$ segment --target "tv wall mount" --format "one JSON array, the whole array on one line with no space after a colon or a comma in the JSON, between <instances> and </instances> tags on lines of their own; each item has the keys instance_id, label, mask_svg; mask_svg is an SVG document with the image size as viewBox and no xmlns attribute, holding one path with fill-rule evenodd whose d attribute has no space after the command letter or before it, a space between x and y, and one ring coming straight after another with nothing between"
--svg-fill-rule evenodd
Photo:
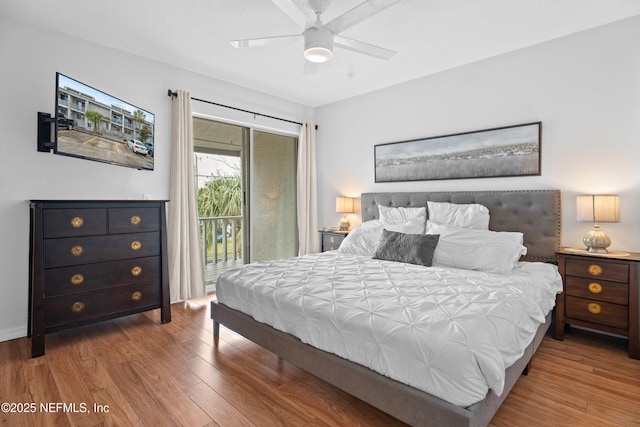
<instances>
[{"instance_id":1,"label":"tv wall mount","mask_svg":"<svg viewBox=\"0 0 640 427\"><path fill-rule=\"evenodd\" d=\"M55 148L55 141L52 141L52 125L56 125L56 118L48 113L38 112L37 143L37 150L41 152L49 152Z\"/></svg>"}]
</instances>

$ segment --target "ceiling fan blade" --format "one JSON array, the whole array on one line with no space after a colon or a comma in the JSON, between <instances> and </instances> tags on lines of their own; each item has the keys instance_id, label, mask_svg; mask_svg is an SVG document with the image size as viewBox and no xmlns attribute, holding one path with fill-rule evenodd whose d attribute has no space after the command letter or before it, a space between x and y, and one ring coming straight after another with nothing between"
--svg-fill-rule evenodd
<instances>
[{"instance_id":1,"label":"ceiling fan blade","mask_svg":"<svg viewBox=\"0 0 640 427\"><path fill-rule=\"evenodd\" d=\"M237 40L233 40L229 41L230 45L236 48L253 47L263 46L289 40L293 40L301 37L301 35L290 35L269 37L252 39Z\"/></svg>"},{"instance_id":2,"label":"ceiling fan blade","mask_svg":"<svg viewBox=\"0 0 640 427\"><path fill-rule=\"evenodd\" d=\"M402 0L370 0L357 6L332 20L323 26L329 29L335 34L337 34L366 19L401 1Z\"/></svg>"},{"instance_id":3,"label":"ceiling fan blade","mask_svg":"<svg viewBox=\"0 0 640 427\"><path fill-rule=\"evenodd\" d=\"M313 24L315 16L306 6L306 1L296 0L272 0L272 2L288 16L292 20L303 28Z\"/></svg>"},{"instance_id":4,"label":"ceiling fan blade","mask_svg":"<svg viewBox=\"0 0 640 427\"><path fill-rule=\"evenodd\" d=\"M341 36L337 35L334 38L334 46L353 51L385 60L388 60L396 54L396 52L391 50L374 45Z\"/></svg>"}]
</instances>

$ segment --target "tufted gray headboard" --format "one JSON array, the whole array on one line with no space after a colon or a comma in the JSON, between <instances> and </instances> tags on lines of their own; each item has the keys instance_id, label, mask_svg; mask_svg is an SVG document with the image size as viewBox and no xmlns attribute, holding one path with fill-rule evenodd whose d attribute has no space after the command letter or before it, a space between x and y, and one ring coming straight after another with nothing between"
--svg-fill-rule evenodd
<instances>
[{"instance_id":1,"label":"tufted gray headboard","mask_svg":"<svg viewBox=\"0 0 640 427\"><path fill-rule=\"evenodd\" d=\"M463 204L477 203L486 206L490 213L490 230L499 231L518 231L524 234L524 245L528 248L527 253L521 260L531 261L556 262L555 250L560 246L561 228L561 190L515 190L513 191L476 191L454 192L425 192L365 193L361 194L362 220L366 221L379 218L378 205L393 207L427 207L427 201L444 202Z\"/></svg>"}]
</instances>

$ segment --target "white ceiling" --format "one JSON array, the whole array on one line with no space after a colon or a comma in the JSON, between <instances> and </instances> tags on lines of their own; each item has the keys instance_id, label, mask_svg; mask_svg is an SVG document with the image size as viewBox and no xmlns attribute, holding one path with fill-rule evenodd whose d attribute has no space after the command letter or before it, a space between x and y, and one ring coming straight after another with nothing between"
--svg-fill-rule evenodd
<instances>
[{"instance_id":1,"label":"white ceiling","mask_svg":"<svg viewBox=\"0 0 640 427\"><path fill-rule=\"evenodd\" d=\"M336 48L332 60L321 65L317 74L304 74L303 41L287 42L271 46L237 49L230 46L228 40L302 33L303 27L294 22L269 0L110 0L101 2L82 0L0 0L0 14L37 26L50 29L260 91L312 107L319 106L511 51L640 14L640 0L405 0L346 30L342 35L397 51L391 60L385 61ZM364 1L363 0L332 0L323 16L325 23Z\"/></svg>"}]
</instances>

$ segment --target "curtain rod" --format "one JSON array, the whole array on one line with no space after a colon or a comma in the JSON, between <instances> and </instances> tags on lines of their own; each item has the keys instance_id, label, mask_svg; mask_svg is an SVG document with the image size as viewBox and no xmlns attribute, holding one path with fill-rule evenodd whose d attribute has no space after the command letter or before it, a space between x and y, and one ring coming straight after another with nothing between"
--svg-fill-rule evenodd
<instances>
[{"instance_id":1,"label":"curtain rod","mask_svg":"<svg viewBox=\"0 0 640 427\"><path fill-rule=\"evenodd\" d=\"M239 108L217 103L210 101L197 98L191 97L191 100L197 101L226 108L234 110L251 114L277 120L295 124L302 126L303 123L298 122L273 116L251 111ZM168 89L167 95L172 98L177 96L177 93L172 91L171 89ZM318 125L315 125L315 129L318 130Z\"/></svg>"}]
</instances>

